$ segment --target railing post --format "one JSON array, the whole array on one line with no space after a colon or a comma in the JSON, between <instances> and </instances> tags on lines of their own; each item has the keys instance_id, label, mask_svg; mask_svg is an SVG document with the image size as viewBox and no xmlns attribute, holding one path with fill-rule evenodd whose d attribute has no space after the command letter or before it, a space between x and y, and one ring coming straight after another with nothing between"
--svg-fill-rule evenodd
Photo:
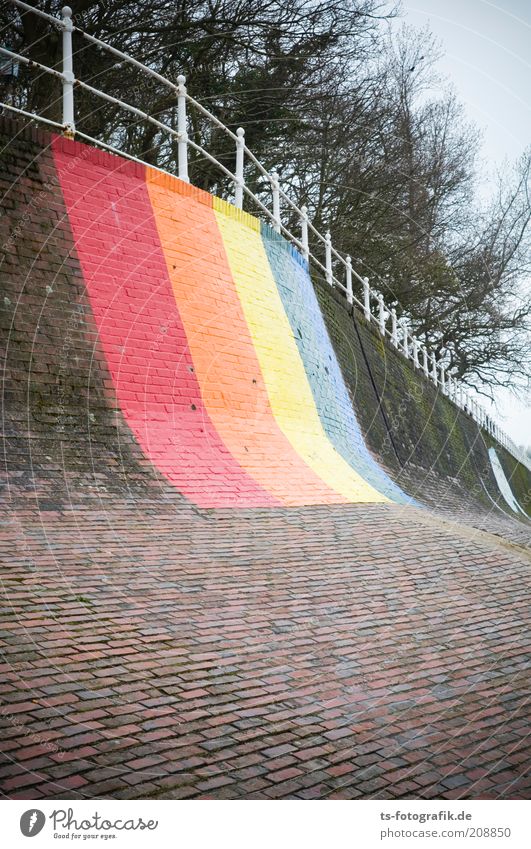
<instances>
[{"instance_id":1,"label":"railing post","mask_svg":"<svg viewBox=\"0 0 531 849\"><path fill-rule=\"evenodd\" d=\"M382 293L378 293L377 297L378 303L378 309L379 329L382 336L385 336L386 314L384 300Z\"/></svg>"},{"instance_id":2,"label":"railing post","mask_svg":"<svg viewBox=\"0 0 531 849\"><path fill-rule=\"evenodd\" d=\"M308 211L306 206L301 206L301 237L302 249L303 256L308 263L309 260L309 251L308 228Z\"/></svg>"},{"instance_id":3,"label":"railing post","mask_svg":"<svg viewBox=\"0 0 531 849\"><path fill-rule=\"evenodd\" d=\"M278 172L274 171L271 175L271 182L273 205L273 210L274 228L276 232L281 233L280 206L279 177Z\"/></svg>"},{"instance_id":4,"label":"railing post","mask_svg":"<svg viewBox=\"0 0 531 849\"><path fill-rule=\"evenodd\" d=\"M403 352L406 358L409 359L409 349L408 332L408 328L407 323L404 319L403 324Z\"/></svg>"},{"instance_id":5,"label":"railing post","mask_svg":"<svg viewBox=\"0 0 531 849\"><path fill-rule=\"evenodd\" d=\"M418 351L419 345L418 340L416 336L412 336L413 354L413 361L415 368L419 368L419 362Z\"/></svg>"},{"instance_id":6,"label":"railing post","mask_svg":"<svg viewBox=\"0 0 531 849\"><path fill-rule=\"evenodd\" d=\"M62 11L62 105L63 112L62 119L64 135L69 138L73 138L75 134L74 95L74 83L75 79L73 70L72 34L74 27L71 19L72 13L72 9L68 6L63 6Z\"/></svg>"},{"instance_id":7,"label":"railing post","mask_svg":"<svg viewBox=\"0 0 531 849\"><path fill-rule=\"evenodd\" d=\"M440 375L441 391L442 393L446 393L446 366L443 362L440 365Z\"/></svg>"},{"instance_id":8,"label":"railing post","mask_svg":"<svg viewBox=\"0 0 531 849\"><path fill-rule=\"evenodd\" d=\"M366 320L370 322L371 318L370 299L370 292L369 281L367 277L363 277L363 282L364 308L364 313Z\"/></svg>"},{"instance_id":9,"label":"railing post","mask_svg":"<svg viewBox=\"0 0 531 849\"><path fill-rule=\"evenodd\" d=\"M188 140L186 112L186 79L184 75L177 76L178 90L178 131L179 135L178 148L178 175L181 180L185 182L189 182L188 169L188 159L187 161L188 149L187 144Z\"/></svg>"},{"instance_id":10,"label":"railing post","mask_svg":"<svg viewBox=\"0 0 531 849\"><path fill-rule=\"evenodd\" d=\"M438 383L437 366L436 355L432 350L431 355L431 374L433 382L437 387Z\"/></svg>"},{"instance_id":11,"label":"railing post","mask_svg":"<svg viewBox=\"0 0 531 849\"><path fill-rule=\"evenodd\" d=\"M333 286L332 263L332 249L331 236L330 231L327 231L325 235L325 259L326 277L327 283L331 286Z\"/></svg>"},{"instance_id":12,"label":"railing post","mask_svg":"<svg viewBox=\"0 0 531 849\"><path fill-rule=\"evenodd\" d=\"M422 366L425 376L427 377L429 376L428 361L428 352L425 344L422 348L422 353L423 361Z\"/></svg>"},{"instance_id":13,"label":"railing post","mask_svg":"<svg viewBox=\"0 0 531 849\"><path fill-rule=\"evenodd\" d=\"M392 325L391 336L391 341L394 346L398 348L398 330L396 310L395 308L392 308L390 312L391 314Z\"/></svg>"},{"instance_id":14,"label":"railing post","mask_svg":"<svg viewBox=\"0 0 531 849\"><path fill-rule=\"evenodd\" d=\"M236 160L235 175L236 179L235 190L235 206L239 209L243 209L244 179L244 163L245 141L244 136L246 131L240 126L236 131L237 140L236 141Z\"/></svg>"},{"instance_id":15,"label":"railing post","mask_svg":"<svg viewBox=\"0 0 531 849\"><path fill-rule=\"evenodd\" d=\"M353 303L353 298L352 275L352 261L350 255L346 255L346 280L347 300L350 305L354 304Z\"/></svg>"}]
</instances>

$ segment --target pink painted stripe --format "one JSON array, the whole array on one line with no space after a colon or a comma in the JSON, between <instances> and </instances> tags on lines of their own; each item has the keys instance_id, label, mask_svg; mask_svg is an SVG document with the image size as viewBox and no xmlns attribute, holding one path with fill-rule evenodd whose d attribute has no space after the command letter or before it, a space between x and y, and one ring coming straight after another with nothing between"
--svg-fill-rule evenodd
<instances>
[{"instance_id":1,"label":"pink painted stripe","mask_svg":"<svg viewBox=\"0 0 531 849\"><path fill-rule=\"evenodd\" d=\"M119 406L143 451L160 472L188 498L201 507L270 506L280 504L241 468L221 440L203 404L184 330L176 304L155 224L142 166L55 136L53 143L54 157L78 256Z\"/></svg>"}]
</instances>

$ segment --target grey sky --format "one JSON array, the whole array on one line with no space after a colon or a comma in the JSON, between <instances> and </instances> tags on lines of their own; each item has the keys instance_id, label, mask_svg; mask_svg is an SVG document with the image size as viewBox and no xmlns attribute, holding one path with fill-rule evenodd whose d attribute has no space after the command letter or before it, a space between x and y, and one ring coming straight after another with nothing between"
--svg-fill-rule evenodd
<instances>
[{"instance_id":1,"label":"grey sky","mask_svg":"<svg viewBox=\"0 0 531 849\"><path fill-rule=\"evenodd\" d=\"M531 142L531 64L529 60L531 41L531 0L443 0L402 0L403 20L417 28L429 23L431 31L441 40L445 54L438 67L452 82L471 119L483 130L483 155L485 167L485 177L506 159L515 160ZM519 444L531 444L531 410L502 389L497 396L497 407L492 410L500 424Z\"/></svg>"}]
</instances>

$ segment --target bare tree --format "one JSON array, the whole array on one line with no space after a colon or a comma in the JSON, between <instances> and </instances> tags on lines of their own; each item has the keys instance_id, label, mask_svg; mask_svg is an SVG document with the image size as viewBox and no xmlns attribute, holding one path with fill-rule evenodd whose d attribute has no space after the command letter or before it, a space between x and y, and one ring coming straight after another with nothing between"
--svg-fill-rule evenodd
<instances>
[{"instance_id":1,"label":"bare tree","mask_svg":"<svg viewBox=\"0 0 531 849\"><path fill-rule=\"evenodd\" d=\"M447 358L450 368L464 380L488 393L494 385L522 385L529 367L529 190L530 154L524 155L513 174L500 175L499 186L488 205L478 203L477 184L479 137L450 88L436 73L440 47L429 31L403 27L390 33L386 24L396 11L386 0L187 0L71 0L76 24L86 31L141 59L150 67L173 80L185 73L193 95L230 127L245 126L247 144L270 170L279 170L283 185L300 205L305 202L318 229L330 229L335 247L351 254L357 267L409 318L416 333ZM79 89L76 93L78 129L175 173L177 157L175 141L156 127ZM176 130L176 96L131 67L127 68L74 32L75 66L78 77L140 108ZM54 67L60 64L60 35L43 20L6 4L0 12L4 41L32 59ZM10 80L9 98L16 104L60 120L60 90L49 78L21 66L17 81ZM232 169L234 165L233 141L190 109L191 138ZM190 167L193 183L225 196L233 188L217 169L192 150ZM250 167L246 181L257 194L270 189ZM35 6L58 15L63 0L43 0ZM300 222L287 220L295 233Z\"/></svg>"},{"instance_id":2,"label":"bare tree","mask_svg":"<svg viewBox=\"0 0 531 849\"><path fill-rule=\"evenodd\" d=\"M479 133L466 119L454 93L434 73L440 49L428 31L417 32L405 27L382 51L373 50L372 62L334 75L325 88L328 95L317 102L306 128L305 143L291 167L291 182L322 228L330 227L335 245L353 255L391 303L410 318L413 331L445 358L454 374L489 395L495 385L522 385L529 371L529 298L525 280L529 278L529 154L523 157L512 178L506 173L500 177L499 190L485 208L478 201L477 184Z\"/></svg>"}]
</instances>

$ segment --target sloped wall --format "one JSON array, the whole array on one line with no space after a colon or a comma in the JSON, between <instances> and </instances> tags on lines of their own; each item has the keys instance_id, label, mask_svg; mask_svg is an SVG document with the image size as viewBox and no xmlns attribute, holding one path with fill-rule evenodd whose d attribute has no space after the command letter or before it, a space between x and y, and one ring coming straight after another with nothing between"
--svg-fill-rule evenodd
<instances>
[{"instance_id":1,"label":"sloped wall","mask_svg":"<svg viewBox=\"0 0 531 849\"><path fill-rule=\"evenodd\" d=\"M47 134L23 129L2 120L3 153L1 175L5 209L0 237L3 279L2 328L7 343L4 381L5 465L11 479L45 487L46 480L70 481L69 486L116 488L168 487L198 507L267 507L388 501L435 505L476 503L511 511L497 484L488 455L489 441L473 421L442 397L334 292L315 280L315 294L304 263L293 249L269 227L198 190L159 172ZM517 499L528 509L529 474L497 445L500 460Z\"/></svg>"},{"instance_id":2,"label":"sloped wall","mask_svg":"<svg viewBox=\"0 0 531 849\"><path fill-rule=\"evenodd\" d=\"M324 281L314 280L316 294L358 417L370 449L393 474L396 481L419 500L432 506L444 506L466 512L468 506L478 504L492 510L493 502L503 511L515 517L514 511L509 510L497 484L487 449L494 447L516 499L527 514L531 514L531 477L529 470L500 445L469 416L438 391L424 373L383 340L375 325L369 325L360 311L348 307L340 294L332 291Z\"/></svg>"},{"instance_id":3,"label":"sloped wall","mask_svg":"<svg viewBox=\"0 0 531 849\"><path fill-rule=\"evenodd\" d=\"M112 383L102 352L85 284L72 241L72 236L51 151L49 134L23 128L15 122L0 117L0 189L3 209L0 218L0 316L2 363L1 405L2 409L1 472L12 498L17 491L45 496L73 491L76 500L102 487L102 494L115 488L134 490L145 483L157 483L152 466L141 454L116 405Z\"/></svg>"}]
</instances>

